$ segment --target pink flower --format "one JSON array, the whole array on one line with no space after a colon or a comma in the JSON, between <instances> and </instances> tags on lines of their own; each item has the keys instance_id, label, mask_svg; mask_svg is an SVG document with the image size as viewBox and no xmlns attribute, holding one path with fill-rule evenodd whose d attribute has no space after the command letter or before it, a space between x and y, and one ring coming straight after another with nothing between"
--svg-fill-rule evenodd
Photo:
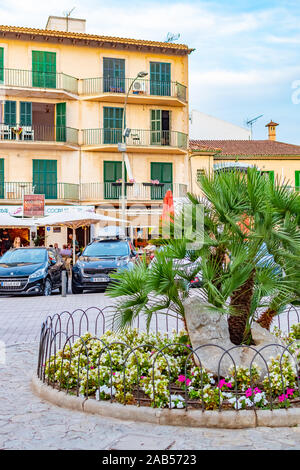
<instances>
[{"instance_id":1,"label":"pink flower","mask_svg":"<svg viewBox=\"0 0 300 470\"><path fill-rule=\"evenodd\" d=\"M191 372L191 375L194 376L194 372Z\"/></svg>"},{"instance_id":2,"label":"pink flower","mask_svg":"<svg viewBox=\"0 0 300 470\"><path fill-rule=\"evenodd\" d=\"M94 366L91 366L90 369L94 369Z\"/></svg>"},{"instance_id":3,"label":"pink flower","mask_svg":"<svg viewBox=\"0 0 300 470\"><path fill-rule=\"evenodd\" d=\"M179 375L178 377L178 381L181 382L185 382L186 381L186 377L183 375Z\"/></svg>"},{"instance_id":4,"label":"pink flower","mask_svg":"<svg viewBox=\"0 0 300 470\"><path fill-rule=\"evenodd\" d=\"M142 380L146 378L145 376L142 376L140 377Z\"/></svg>"},{"instance_id":5,"label":"pink flower","mask_svg":"<svg viewBox=\"0 0 300 470\"><path fill-rule=\"evenodd\" d=\"M261 393L261 391L257 386L254 390L254 394Z\"/></svg>"},{"instance_id":6,"label":"pink flower","mask_svg":"<svg viewBox=\"0 0 300 470\"><path fill-rule=\"evenodd\" d=\"M191 380L190 379L186 379L186 384L188 387L191 382Z\"/></svg>"},{"instance_id":7,"label":"pink flower","mask_svg":"<svg viewBox=\"0 0 300 470\"><path fill-rule=\"evenodd\" d=\"M115 372L112 372L112 375L115 375Z\"/></svg>"},{"instance_id":8,"label":"pink flower","mask_svg":"<svg viewBox=\"0 0 300 470\"><path fill-rule=\"evenodd\" d=\"M218 385L219 388L222 388L226 383L225 379L221 379Z\"/></svg>"},{"instance_id":9,"label":"pink flower","mask_svg":"<svg viewBox=\"0 0 300 470\"><path fill-rule=\"evenodd\" d=\"M287 390L286 397L287 399L289 395L293 395L294 391L294 389L288 388Z\"/></svg>"},{"instance_id":10,"label":"pink flower","mask_svg":"<svg viewBox=\"0 0 300 470\"><path fill-rule=\"evenodd\" d=\"M232 388L232 384L228 382L228 383L224 380L226 379L221 379L218 385L218 386L220 389L224 386L229 387L227 388Z\"/></svg>"},{"instance_id":11,"label":"pink flower","mask_svg":"<svg viewBox=\"0 0 300 470\"><path fill-rule=\"evenodd\" d=\"M279 402L283 402L284 401L286 397L285 398L285 394L283 394L278 397L279 401Z\"/></svg>"},{"instance_id":12,"label":"pink flower","mask_svg":"<svg viewBox=\"0 0 300 470\"><path fill-rule=\"evenodd\" d=\"M252 389L250 388L248 388L245 393L245 395L248 399L252 394Z\"/></svg>"}]
</instances>

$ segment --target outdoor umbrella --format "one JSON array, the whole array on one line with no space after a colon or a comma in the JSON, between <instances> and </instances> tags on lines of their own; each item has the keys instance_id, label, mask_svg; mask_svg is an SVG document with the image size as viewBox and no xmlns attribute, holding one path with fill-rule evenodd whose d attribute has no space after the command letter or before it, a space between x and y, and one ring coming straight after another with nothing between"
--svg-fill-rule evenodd
<instances>
[{"instance_id":1,"label":"outdoor umbrella","mask_svg":"<svg viewBox=\"0 0 300 470\"><path fill-rule=\"evenodd\" d=\"M168 190L165 195L165 196L163 200L163 209L161 217L161 222L163 227L164 225L167 229L167 233L169 233L170 228L170 224L174 222L174 206L173 195L171 190Z\"/></svg>"},{"instance_id":2,"label":"outdoor umbrella","mask_svg":"<svg viewBox=\"0 0 300 470\"><path fill-rule=\"evenodd\" d=\"M35 221L32 219L27 219L17 218L12 216L8 214L0 214L0 228L7 228L30 227L34 225Z\"/></svg>"},{"instance_id":3,"label":"outdoor umbrella","mask_svg":"<svg viewBox=\"0 0 300 470\"><path fill-rule=\"evenodd\" d=\"M96 223L100 221L111 222L120 222L122 220L111 217L99 214L92 212L71 210L65 213L55 214L42 218L35 220L36 225L49 226L64 226L73 229L73 264L75 264L75 242L76 234L75 230L80 227Z\"/></svg>"}]
</instances>

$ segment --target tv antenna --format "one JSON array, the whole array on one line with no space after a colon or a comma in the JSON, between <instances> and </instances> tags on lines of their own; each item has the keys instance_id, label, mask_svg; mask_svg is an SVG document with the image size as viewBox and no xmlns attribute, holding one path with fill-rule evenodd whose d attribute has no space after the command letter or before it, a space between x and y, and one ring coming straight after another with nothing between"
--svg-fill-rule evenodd
<instances>
[{"instance_id":1,"label":"tv antenna","mask_svg":"<svg viewBox=\"0 0 300 470\"><path fill-rule=\"evenodd\" d=\"M170 32L167 33L167 37L165 41L165 42L170 43L171 43L179 39L180 35L179 33L175 34Z\"/></svg>"},{"instance_id":2,"label":"tv antenna","mask_svg":"<svg viewBox=\"0 0 300 470\"><path fill-rule=\"evenodd\" d=\"M250 126L251 139L252 141L253 131L253 125L257 120L263 116L263 114L261 115L254 117L256 118L248 119L246 120L246 124L249 128Z\"/></svg>"},{"instance_id":3,"label":"tv antenna","mask_svg":"<svg viewBox=\"0 0 300 470\"><path fill-rule=\"evenodd\" d=\"M73 7L72 9L68 11L64 11L63 13L66 18L66 30L68 33L68 21L71 14L75 9L77 7Z\"/></svg>"}]
</instances>

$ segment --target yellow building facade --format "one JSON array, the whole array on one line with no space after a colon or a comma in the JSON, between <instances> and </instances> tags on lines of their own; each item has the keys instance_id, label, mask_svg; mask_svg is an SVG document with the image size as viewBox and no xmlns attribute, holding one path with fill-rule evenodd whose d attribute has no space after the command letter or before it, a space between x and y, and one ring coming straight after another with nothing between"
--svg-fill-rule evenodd
<instances>
[{"instance_id":1,"label":"yellow building facade","mask_svg":"<svg viewBox=\"0 0 300 470\"><path fill-rule=\"evenodd\" d=\"M117 144L123 140L122 129L125 122L130 133L126 140L126 193L128 218L134 206L133 218L141 214L143 226L149 225L148 214L161 212L164 193L171 188L175 197L181 197L186 193L188 180L188 57L191 51L186 45L98 36L85 34L85 21L69 19L66 28L66 18L50 17L46 29L0 26L0 212L22 204L23 194L45 194L47 207L78 206L92 206L110 215L118 216L120 208L120 187L118 182L122 173L122 156ZM143 78L135 78L143 71Z\"/></svg>"},{"instance_id":2,"label":"yellow building facade","mask_svg":"<svg viewBox=\"0 0 300 470\"><path fill-rule=\"evenodd\" d=\"M268 128L268 138L265 140L190 140L189 145L189 190L201 196L201 191L197 182L199 175L205 172L211 174L221 168L226 168L237 167L246 169L249 166L255 166L262 172L268 175L271 179L279 184L287 184L293 189L300 190L300 146L276 141L276 127L278 124L272 121L265 126Z\"/></svg>"}]
</instances>

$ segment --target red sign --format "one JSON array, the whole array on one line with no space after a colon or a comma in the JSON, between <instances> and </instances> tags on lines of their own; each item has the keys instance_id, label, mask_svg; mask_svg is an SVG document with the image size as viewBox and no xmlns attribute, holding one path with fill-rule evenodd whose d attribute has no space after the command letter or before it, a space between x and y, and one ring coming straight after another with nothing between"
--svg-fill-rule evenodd
<instances>
[{"instance_id":1,"label":"red sign","mask_svg":"<svg viewBox=\"0 0 300 470\"><path fill-rule=\"evenodd\" d=\"M26 217L40 217L44 216L45 200L45 195L39 195L36 194L32 195L24 195L23 202L23 216Z\"/></svg>"}]
</instances>

